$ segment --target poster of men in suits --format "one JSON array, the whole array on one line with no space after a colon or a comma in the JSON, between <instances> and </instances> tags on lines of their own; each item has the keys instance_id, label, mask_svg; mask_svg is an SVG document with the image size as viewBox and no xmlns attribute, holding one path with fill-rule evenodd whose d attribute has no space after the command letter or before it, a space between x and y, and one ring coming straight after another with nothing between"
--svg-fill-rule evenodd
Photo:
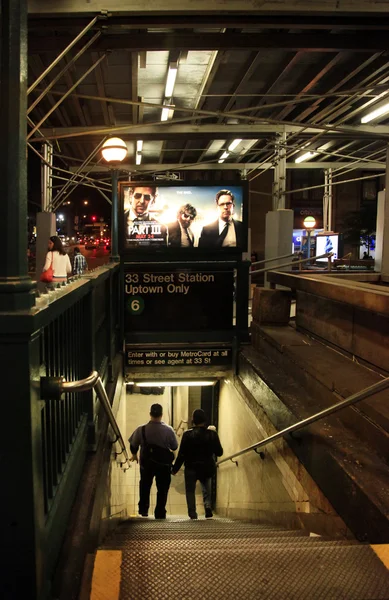
<instances>
[{"instance_id":1,"label":"poster of men in suits","mask_svg":"<svg viewBox=\"0 0 389 600\"><path fill-rule=\"evenodd\" d=\"M214 250L230 247L245 251L247 232L247 227L243 222L244 185L223 186L209 185L154 185L155 182L130 183L121 186L123 196L125 247L130 248L142 247L175 248Z\"/></svg>"}]
</instances>

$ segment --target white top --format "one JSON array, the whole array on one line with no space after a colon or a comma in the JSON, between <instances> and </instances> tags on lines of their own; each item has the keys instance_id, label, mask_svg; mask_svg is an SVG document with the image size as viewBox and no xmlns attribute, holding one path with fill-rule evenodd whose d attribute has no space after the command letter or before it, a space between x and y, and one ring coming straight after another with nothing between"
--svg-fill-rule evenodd
<instances>
[{"instance_id":1,"label":"white top","mask_svg":"<svg viewBox=\"0 0 389 600\"><path fill-rule=\"evenodd\" d=\"M46 256L46 259L43 271L46 271L50 266L52 261L54 277L59 277L66 278L68 274L72 274L72 269L69 257L67 254L63 255L56 251L49 251Z\"/></svg>"}]
</instances>

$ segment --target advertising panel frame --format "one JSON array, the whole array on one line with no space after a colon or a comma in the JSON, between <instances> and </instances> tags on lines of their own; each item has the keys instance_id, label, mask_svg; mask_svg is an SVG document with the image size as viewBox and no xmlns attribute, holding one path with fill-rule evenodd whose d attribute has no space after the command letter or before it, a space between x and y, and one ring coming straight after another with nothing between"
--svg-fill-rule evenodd
<instances>
[{"instance_id":1,"label":"advertising panel frame","mask_svg":"<svg viewBox=\"0 0 389 600\"><path fill-rule=\"evenodd\" d=\"M119 188L118 192L119 198L119 252L125 261L129 257L133 260L156 261L173 259L183 261L194 261L208 259L221 261L226 260L241 260L243 252L247 252L248 242L248 182L244 180L236 180L218 183L205 181L198 182L146 181L137 180L119 182ZM210 197L205 207L210 210L214 208L217 214L215 195L215 191L240 189L240 209L239 220L242 224L240 232L241 244L237 246L209 247L172 247L167 245L164 240L165 232L165 222L161 220L162 228L154 227L161 236L156 243L148 245L132 244L127 241L129 212L128 203L128 190L132 187L156 187L164 191L170 188L173 194L175 189L182 189L182 205L190 202L193 191L199 190L199 195L204 198L204 188L210 188ZM176 213L180 203L176 197L168 208L176 220ZM155 221L150 219L143 231L152 232ZM201 205L204 206L205 200L201 199ZM193 200L193 205L197 208L196 204Z\"/></svg>"}]
</instances>

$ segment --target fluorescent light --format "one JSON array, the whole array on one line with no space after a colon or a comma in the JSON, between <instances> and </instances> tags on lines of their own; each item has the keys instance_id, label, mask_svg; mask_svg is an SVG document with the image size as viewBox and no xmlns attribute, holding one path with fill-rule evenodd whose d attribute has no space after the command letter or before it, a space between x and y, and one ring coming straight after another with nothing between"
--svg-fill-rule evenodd
<instances>
[{"instance_id":1,"label":"fluorescent light","mask_svg":"<svg viewBox=\"0 0 389 600\"><path fill-rule=\"evenodd\" d=\"M169 110L171 110L167 107L166 107L162 109L161 117L161 121L167 121L169 117Z\"/></svg>"},{"instance_id":2,"label":"fluorescent light","mask_svg":"<svg viewBox=\"0 0 389 600\"><path fill-rule=\"evenodd\" d=\"M219 158L218 163L224 163L224 159L220 159Z\"/></svg>"},{"instance_id":3,"label":"fluorescent light","mask_svg":"<svg viewBox=\"0 0 389 600\"><path fill-rule=\"evenodd\" d=\"M389 103L386 103L386 104L380 107L364 116L361 120L361 123L367 123L378 117L379 117L389 112Z\"/></svg>"},{"instance_id":4,"label":"fluorescent light","mask_svg":"<svg viewBox=\"0 0 389 600\"><path fill-rule=\"evenodd\" d=\"M295 163L299 163L312 158L318 154L317 152L313 152L309 151L300 156L295 159Z\"/></svg>"},{"instance_id":5,"label":"fluorescent light","mask_svg":"<svg viewBox=\"0 0 389 600\"><path fill-rule=\"evenodd\" d=\"M136 165L140 165L141 163L142 157L141 153L137 152L136 155Z\"/></svg>"},{"instance_id":6,"label":"fluorescent light","mask_svg":"<svg viewBox=\"0 0 389 600\"><path fill-rule=\"evenodd\" d=\"M220 159L226 159L229 155L229 153L225 151L220 157Z\"/></svg>"},{"instance_id":7,"label":"fluorescent light","mask_svg":"<svg viewBox=\"0 0 389 600\"><path fill-rule=\"evenodd\" d=\"M174 87L178 69L175 66L174 68L169 66L165 90L165 97L166 97L170 98L173 94Z\"/></svg>"},{"instance_id":8,"label":"fluorescent light","mask_svg":"<svg viewBox=\"0 0 389 600\"><path fill-rule=\"evenodd\" d=\"M242 140L243 139L236 139L231 142L232 143L228 146L228 150L231 152L239 145Z\"/></svg>"},{"instance_id":9,"label":"fluorescent light","mask_svg":"<svg viewBox=\"0 0 389 600\"><path fill-rule=\"evenodd\" d=\"M137 152L141 152L143 148L143 140L138 140L137 143Z\"/></svg>"},{"instance_id":10,"label":"fluorescent light","mask_svg":"<svg viewBox=\"0 0 389 600\"><path fill-rule=\"evenodd\" d=\"M136 382L135 386L142 387L167 387L190 386L210 386L215 384L215 381L206 380L204 381L187 381L183 380L179 381L157 381L154 380L150 381L142 381Z\"/></svg>"}]
</instances>

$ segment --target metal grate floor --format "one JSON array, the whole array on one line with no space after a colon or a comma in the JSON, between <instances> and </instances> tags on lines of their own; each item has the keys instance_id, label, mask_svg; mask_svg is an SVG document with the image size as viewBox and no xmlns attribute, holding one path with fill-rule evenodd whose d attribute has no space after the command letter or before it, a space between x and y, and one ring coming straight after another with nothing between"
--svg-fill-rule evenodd
<instances>
[{"instance_id":1,"label":"metal grate floor","mask_svg":"<svg viewBox=\"0 0 389 600\"><path fill-rule=\"evenodd\" d=\"M389 599L389 572L369 546L353 542L324 540L318 537L310 537L299 531L286 531L268 526L219 519L191 521L178 519L161 521L135 519L119 527L102 548L108 550L121 550L120 600L262 600L370 600Z\"/></svg>"}]
</instances>

